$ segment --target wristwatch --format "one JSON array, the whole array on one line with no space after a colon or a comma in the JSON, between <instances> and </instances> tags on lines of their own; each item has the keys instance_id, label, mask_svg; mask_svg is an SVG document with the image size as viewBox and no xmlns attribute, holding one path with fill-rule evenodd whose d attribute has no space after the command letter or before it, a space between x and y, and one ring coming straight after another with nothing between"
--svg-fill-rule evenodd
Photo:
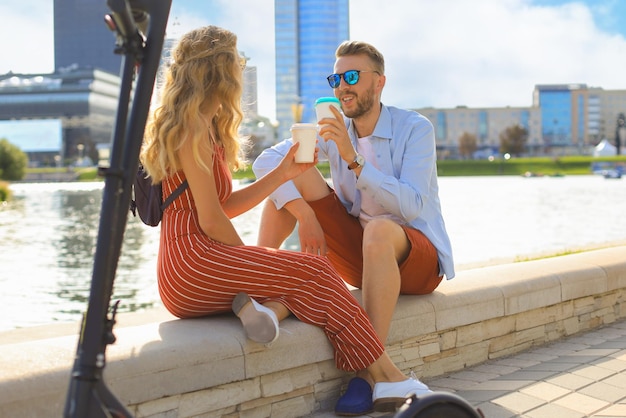
<instances>
[{"instance_id":1,"label":"wristwatch","mask_svg":"<svg viewBox=\"0 0 626 418\"><path fill-rule=\"evenodd\" d=\"M362 155L358 154L357 154L353 162L348 165L348 169L351 170L358 168L363 166L365 162L365 158Z\"/></svg>"}]
</instances>

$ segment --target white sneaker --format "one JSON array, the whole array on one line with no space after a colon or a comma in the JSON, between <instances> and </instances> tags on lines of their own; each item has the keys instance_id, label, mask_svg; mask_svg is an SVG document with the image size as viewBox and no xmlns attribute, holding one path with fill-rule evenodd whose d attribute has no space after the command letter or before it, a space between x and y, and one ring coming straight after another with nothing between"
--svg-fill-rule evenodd
<instances>
[{"instance_id":1,"label":"white sneaker","mask_svg":"<svg viewBox=\"0 0 626 418\"><path fill-rule=\"evenodd\" d=\"M408 379L400 382L380 382L375 384L373 391L373 401L375 411L382 412L393 412L403 404L407 398L414 394L418 396L433 392L424 384L414 377Z\"/></svg>"},{"instance_id":2,"label":"white sneaker","mask_svg":"<svg viewBox=\"0 0 626 418\"><path fill-rule=\"evenodd\" d=\"M240 318L245 331L248 338L256 342L263 344L271 344L279 337L279 323L275 313L270 309L258 303L247 294L243 292L237 294L232 303L233 312Z\"/></svg>"}]
</instances>

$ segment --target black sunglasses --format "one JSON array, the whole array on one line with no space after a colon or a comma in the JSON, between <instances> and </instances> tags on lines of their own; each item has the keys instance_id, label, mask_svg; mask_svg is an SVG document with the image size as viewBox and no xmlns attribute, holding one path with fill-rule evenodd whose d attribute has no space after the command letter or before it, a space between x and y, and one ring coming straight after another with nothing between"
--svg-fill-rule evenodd
<instances>
[{"instance_id":1,"label":"black sunglasses","mask_svg":"<svg viewBox=\"0 0 626 418\"><path fill-rule=\"evenodd\" d=\"M378 71L356 70L350 70L343 73L337 74L332 74L327 77L328 82L331 88L335 89L339 87L342 76L344 80L348 85L355 85L359 80L359 73L373 72L379 74Z\"/></svg>"}]
</instances>

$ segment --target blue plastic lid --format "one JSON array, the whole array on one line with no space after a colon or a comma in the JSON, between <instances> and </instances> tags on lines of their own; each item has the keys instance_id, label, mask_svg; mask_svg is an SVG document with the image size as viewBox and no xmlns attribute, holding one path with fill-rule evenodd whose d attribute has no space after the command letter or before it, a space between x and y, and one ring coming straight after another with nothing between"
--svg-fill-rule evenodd
<instances>
[{"instance_id":1,"label":"blue plastic lid","mask_svg":"<svg viewBox=\"0 0 626 418\"><path fill-rule=\"evenodd\" d=\"M335 103L338 105L340 105L340 100L335 97L320 97L322 98L318 98L315 102L315 106L316 105L320 103L325 103L330 102Z\"/></svg>"}]
</instances>

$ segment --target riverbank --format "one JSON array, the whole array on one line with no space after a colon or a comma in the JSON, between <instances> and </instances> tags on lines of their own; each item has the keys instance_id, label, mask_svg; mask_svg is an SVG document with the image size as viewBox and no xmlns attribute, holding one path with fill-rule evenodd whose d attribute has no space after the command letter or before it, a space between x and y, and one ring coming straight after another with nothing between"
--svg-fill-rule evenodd
<instances>
[{"instance_id":1,"label":"riverbank","mask_svg":"<svg viewBox=\"0 0 626 418\"><path fill-rule=\"evenodd\" d=\"M439 176L487 176L500 175L511 176L532 174L534 176L545 176L588 175L593 173L592 166L597 165L626 166L626 155L610 157L569 156L557 157L510 158L510 159L497 158L490 160L441 160L437 162ZM44 181L52 182L59 181L92 181L100 178L97 172L97 167L81 168L39 168L26 170L25 182ZM244 170L233 173L233 178L240 180L253 180L255 176L249 166ZM323 175L330 176L328 163L324 162L317 165Z\"/></svg>"},{"instance_id":2,"label":"riverbank","mask_svg":"<svg viewBox=\"0 0 626 418\"><path fill-rule=\"evenodd\" d=\"M607 166L611 167L626 166L626 155L611 157L601 157L579 156L516 158L505 159L501 158L478 160L441 160L437 162L439 176L486 176L497 175L550 176L583 175L592 174L596 166Z\"/></svg>"},{"instance_id":3,"label":"riverbank","mask_svg":"<svg viewBox=\"0 0 626 418\"><path fill-rule=\"evenodd\" d=\"M626 180L606 180L600 176L588 176L547 177L528 179L518 176L442 177L439 183L442 208L451 240L457 270L575 253L590 248L600 248L626 239ZM0 296L0 330L24 327L45 323L72 321L80 318L89 294L89 279L92 274L96 236L100 217L103 182L12 183L13 199L0 207L0 229L4 238L0 241L0 263L3 267L0 277L3 292ZM158 252L159 228L148 227L132 216L128 219L123 248L116 273L113 300L120 300L119 312L139 311L160 305L154 271ZM261 209L260 205L232 220L244 243L252 246L256 243ZM292 234L283 248L296 251L300 248L297 234Z\"/></svg>"}]
</instances>

